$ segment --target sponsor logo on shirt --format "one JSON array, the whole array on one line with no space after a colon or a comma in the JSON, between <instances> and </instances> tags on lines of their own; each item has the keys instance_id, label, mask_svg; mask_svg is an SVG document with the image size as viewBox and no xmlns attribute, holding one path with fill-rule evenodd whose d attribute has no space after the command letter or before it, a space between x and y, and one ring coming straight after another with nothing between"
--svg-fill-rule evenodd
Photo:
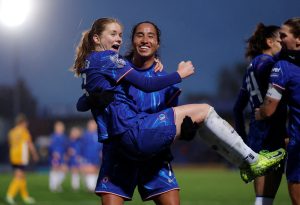
<instances>
[{"instance_id":1,"label":"sponsor logo on shirt","mask_svg":"<svg viewBox=\"0 0 300 205\"><path fill-rule=\"evenodd\" d=\"M273 72L277 73L281 71L281 68L274 67L272 70L272 72Z\"/></svg>"},{"instance_id":2,"label":"sponsor logo on shirt","mask_svg":"<svg viewBox=\"0 0 300 205\"><path fill-rule=\"evenodd\" d=\"M121 59L118 54L114 54L116 55L111 55L110 58L110 60L116 64L117 68L123 68L126 64L125 60Z\"/></svg>"},{"instance_id":3,"label":"sponsor logo on shirt","mask_svg":"<svg viewBox=\"0 0 300 205\"><path fill-rule=\"evenodd\" d=\"M109 180L109 178L107 176L103 178L102 181L103 183L107 183Z\"/></svg>"},{"instance_id":4,"label":"sponsor logo on shirt","mask_svg":"<svg viewBox=\"0 0 300 205\"><path fill-rule=\"evenodd\" d=\"M281 68L274 67L271 72L271 75L269 76L274 77L278 77L280 72L281 72Z\"/></svg>"},{"instance_id":5,"label":"sponsor logo on shirt","mask_svg":"<svg viewBox=\"0 0 300 205\"><path fill-rule=\"evenodd\" d=\"M162 121L166 119L166 118L165 114L160 114L159 116L159 120Z\"/></svg>"}]
</instances>

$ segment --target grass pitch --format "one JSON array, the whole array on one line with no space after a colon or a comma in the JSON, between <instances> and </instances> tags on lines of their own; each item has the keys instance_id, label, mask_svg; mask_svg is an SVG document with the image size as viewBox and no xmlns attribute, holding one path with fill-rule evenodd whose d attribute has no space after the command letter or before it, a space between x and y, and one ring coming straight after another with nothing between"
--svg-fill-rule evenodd
<instances>
[{"instance_id":1,"label":"grass pitch","mask_svg":"<svg viewBox=\"0 0 300 205\"><path fill-rule=\"evenodd\" d=\"M239 176L239 172L236 170L197 168L175 168L175 173L181 189L180 193L182 205L252 205L254 200L253 183L245 184L243 183ZM36 173L27 173L27 180L29 192L36 200L38 205L91 205L100 204L100 198L92 193L88 193L83 187L77 192L72 191L70 184L70 179L68 176L63 185L64 192L60 193L51 193L48 189L48 173ZM284 176L275 200L274 205L286 205L291 204L288 194L285 177ZM10 173L0 173L0 205L5 204L4 198L7 188L12 176ZM151 201L143 203L140 198L140 197L136 191L133 200L124 204L137 205L141 204L150 205L155 204ZM16 198L17 204L23 204L19 196Z\"/></svg>"}]
</instances>

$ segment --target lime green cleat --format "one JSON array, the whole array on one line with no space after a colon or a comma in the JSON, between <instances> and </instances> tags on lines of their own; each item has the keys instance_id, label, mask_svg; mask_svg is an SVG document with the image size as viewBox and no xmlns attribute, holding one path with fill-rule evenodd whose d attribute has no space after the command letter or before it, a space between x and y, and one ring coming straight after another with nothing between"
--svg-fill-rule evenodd
<instances>
[{"instance_id":1,"label":"lime green cleat","mask_svg":"<svg viewBox=\"0 0 300 205\"><path fill-rule=\"evenodd\" d=\"M269 172L275 170L280 167L280 165L281 161L285 158L286 152L283 148L282 148L272 152L265 151L267 150L263 150L259 152L258 160L255 162L247 166L240 169L240 173L242 180L246 183L250 182L256 178L257 177L265 175Z\"/></svg>"}]
</instances>

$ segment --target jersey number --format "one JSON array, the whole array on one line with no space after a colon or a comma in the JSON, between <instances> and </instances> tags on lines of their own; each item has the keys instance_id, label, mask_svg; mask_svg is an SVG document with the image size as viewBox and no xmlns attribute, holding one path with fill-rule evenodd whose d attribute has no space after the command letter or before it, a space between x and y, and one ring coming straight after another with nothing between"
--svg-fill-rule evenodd
<instances>
[{"instance_id":1,"label":"jersey number","mask_svg":"<svg viewBox=\"0 0 300 205\"><path fill-rule=\"evenodd\" d=\"M88 96L89 96L89 95L85 88L84 88L86 84L86 75L84 72L81 76L82 78L82 82L83 86L82 84L82 90L83 90L85 95Z\"/></svg>"},{"instance_id":2,"label":"jersey number","mask_svg":"<svg viewBox=\"0 0 300 205\"><path fill-rule=\"evenodd\" d=\"M253 97L257 96L258 99L261 104L263 101L263 99L260 91L255 77L253 72L252 71L247 75L246 79L247 89L250 95L250 101L252 105L254 105L253 102Z\"/></svg>"}]
</instances>

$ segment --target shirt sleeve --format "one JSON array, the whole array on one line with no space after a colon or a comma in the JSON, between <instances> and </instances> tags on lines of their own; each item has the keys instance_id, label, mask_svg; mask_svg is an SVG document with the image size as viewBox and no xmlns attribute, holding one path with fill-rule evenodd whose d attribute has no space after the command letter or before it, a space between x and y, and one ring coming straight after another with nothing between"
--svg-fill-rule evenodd
<instances>
[{"instance_id":1,"label":"shirt sleeve","mask_svg":"<svg viewBox=\"0 0 300 205\"><path fill-rule=\"evenodd\" d=\"M274 86L279 89L281 90L285 90L286 85L288 80L288 75L285 64L286 65L285 61L280 61L276 63L272 69L270 76L269 82Z\"/></svg>"},{"instance_id":2,"label":"shirt sleeve","mask_svg":"<svg viewBox=\"0 0 300 205\"><path fill-rule=\"evenodd\" d=\"M163 76L150 77L146 77L137 71L133 69L128 61L122 57L117 53L113 51L106 51L104 52L99 52L95 53L87 60L90 62L89 69L83 71L83 74L86 74L86 81L84 84L88 92L95 90L96 88L111 87L110 82L101 80L105 77L117 84L123 79L131 84L135 86L139 89L145 92L152 92L160 90L174 84L181 83L181 78L177 71L170 74ZM106 83L108 85L103 85Z\"/></svg>"},{"instance_id":3,"label":"shirt sleeve","mask_svg":"<svg viewBox=\"0 0 300 205\"><path fill-rule=\"evenodd\" d=\"M77 111L81 112L85 112L89 110L90 110L91 107L89 101L88 102L88 98L84 93L78 100L76 105Z\"/></svg>"},{"instance_id":4,"label":"shirt sleeve","mask_svg":"<svg viewBox=\"0 0 300 205\"><path fill-rule=\"evenodd\" d=\"M126 74L124 78L124 80L128 81L139 89L145 92L152 92L160 90L174 84L180 83L181 82L181 78L178 73L179 72L174 72L163 76L147 77L144 76L137 71L133 70L132 70Z\"/></svg>"}]
</instances>

